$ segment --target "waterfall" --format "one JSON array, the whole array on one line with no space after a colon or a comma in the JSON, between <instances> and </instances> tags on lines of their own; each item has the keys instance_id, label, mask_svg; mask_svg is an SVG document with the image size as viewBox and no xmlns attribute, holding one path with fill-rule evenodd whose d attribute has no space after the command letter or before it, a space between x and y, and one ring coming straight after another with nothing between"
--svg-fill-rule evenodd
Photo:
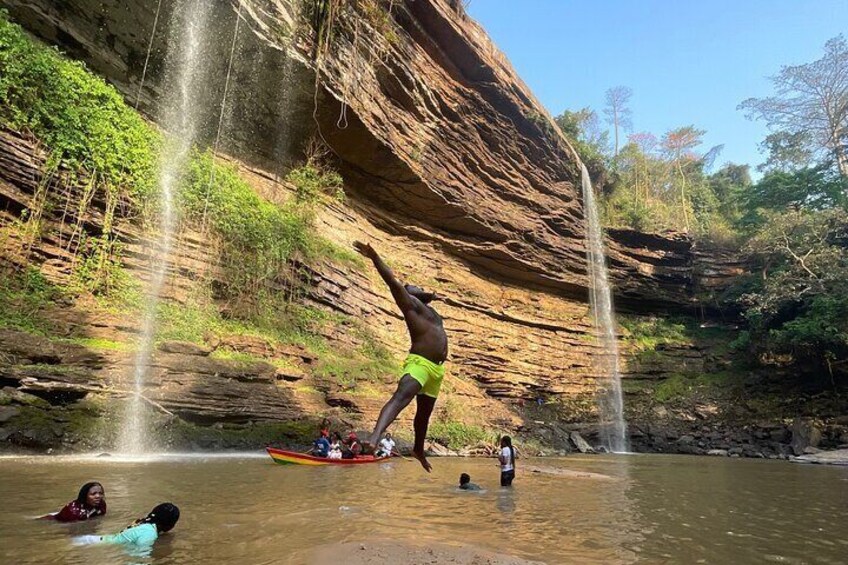
<instances>
[{"instance_id":1,"label":"waterfall","mask_svg":"<svg viewBox=\"0 0 848 565\"><path fill-rule=\"evenodd\" d=\"M602 354L598 356L597 366L606 381L599 397L600 427L602 441L607 449L612 452L628 452L628 446L624 416L620 372L620 362L615 330L616 324L608 275L603 239L595 197L590 177L585 166L581 164L582 172L581 180L587 229L587 263L591 282L590 303L596 333L602 347Z\"/></svg>"},{"instance_id":2,"label":"waterfall","mask_svg":"<svg viewBox=\"0 0 848 565\"><path fill-rule=\"evenodd\" d=\"M168 262L172 248L175 223L174 206L174 194L197 133L201 116L197 97L205 86L205 64L204 47L211 4L210 0L187 0L176 5L171 22L168 39L169 51L166 59L164 91L160 104L160 123L167 134L161 157L159 177L159 213L158 238L151 253L154 265L146 296L139 346L134 362L133 394L128 403L117 445L118 452L137 455L156 450L155 440L148 432L144 391L156 335L158 304L169 267Z\"/></svg>"}]
</instances>

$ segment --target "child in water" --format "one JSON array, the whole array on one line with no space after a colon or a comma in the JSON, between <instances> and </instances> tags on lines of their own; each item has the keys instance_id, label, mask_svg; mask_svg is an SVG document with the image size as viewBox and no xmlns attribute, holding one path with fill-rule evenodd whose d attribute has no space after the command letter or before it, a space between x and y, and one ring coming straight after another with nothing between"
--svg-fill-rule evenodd
<instances>
[{"instance_id":1,"label":"child in water","mask_svg":"<svg viewBox=\"0 0 848 565\"><path fill-rule=\"evenodd\" d=\"M476 491L481 490L481 487L474 483L470 483L471 479L469 475L463 472L460 477L459 484L459 488L463 490Z\"/></svg>"},{"instance_id":2,"label":"child in water","mask_svg":"<svg viewBox=\"0 0 848 565\"><path fill-rule=\"evenodd\" d=\"M158 505L145 517L134 522L120 533L103 536L81 536L75 540L78 545L84 545L101 543L134 546L150 546L157 540L160 535L171 530L179 520L180 514L178 507L170 503L164 503Z\"/></svg>"}]
</instances>

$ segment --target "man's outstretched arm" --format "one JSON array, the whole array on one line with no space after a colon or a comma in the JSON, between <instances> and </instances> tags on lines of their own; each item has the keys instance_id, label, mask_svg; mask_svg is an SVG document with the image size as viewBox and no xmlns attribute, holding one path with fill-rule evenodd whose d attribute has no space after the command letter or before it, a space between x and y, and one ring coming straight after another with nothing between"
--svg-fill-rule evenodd
<instances>
[{"instance_id":1,"label":"man's outstretched arm","mask_svg":"<svg viewBox=\"0 0 848 565\"><path fill-rule=\"evenodd\" d=\"M415 306L409 294L406 290L401 282L397 280L390 268L386 264L370 244L359 242L354 242L354 248L362 255L372 261L378 272L389 288L396 303L404 315L414 310Z\"/></svg>"}]
</instances>

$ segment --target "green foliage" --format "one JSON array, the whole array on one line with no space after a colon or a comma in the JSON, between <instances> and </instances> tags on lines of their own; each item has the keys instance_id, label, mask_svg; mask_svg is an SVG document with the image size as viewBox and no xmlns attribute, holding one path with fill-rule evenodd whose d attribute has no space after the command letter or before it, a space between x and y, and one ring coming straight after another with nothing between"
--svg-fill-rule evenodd
<instances>
[{"instance_id":1,"label":"green foliage","mask_svg":"<svg viewBox=\"0 0 848 565\"><path fill-rule=\"evenodd\" d=\"M812 137L808 131L789 132L780 130L769 134L760 145L761 152L767 154L767 160L758 166L757 170L763 172L791 172L806 167L810 163L814 161L813 152L810 148L813 144Z\"/></svg>"},{"instance_id":2,"label":"green foliage","mask_svg":"<svg viewBox=\"0 0 848 565\"><path fill-rule=\"evenodd\" d=\"M840 209L821 211L793 211L782 214L767 212L763 226L744 249L760 274L744 282L747 291L739 298L750 327L749 348L761 356L790 355L792 360L823 364L848 358L848 238L848 213Z\"/></svg>"},{"instance_id":3,"label":"green foliage","mask_svg":"<svg viewBox=\"0 0 848 565\"><path fill-rule=\"evenodd\" d=\"M21 330L40 335L49 335L54 328L45 311L57 301L66 299L67 295L62 289L51 283L36 268L28 267L23 272L8 270L0 270L0 327Z\"/></svg>"},{"instance_id":4,"label":"green foliage","mask_svg":"<svg viewBox=\"0 0 848 565\"><path fill-rule=\"evenodd\" d=\"M136 310L140 308L142 303L142 294L141 283L123 268L120 259L121 250L119 245L102 237L83 241L81 245L67 289L70 293L77 295L89 293L99 300L101 306L108 310L117 311Z\"/></svg>"},{"instance_id":5,"label":"green foliage","mask_svg":"<svg viewBox=\"0 0 848 565\"><path fill-rule=\"evenodd\" d=\"M307 164L291 170L286 177L287 181L294 185L296 202L310 204L316 204L321 202L326 198L338 201L344 201L343 179L337 172L324 170L312 164Z\"/></svg>"},{"instance_id":6,"label":"green foliage","mask_svg":"<svg viewBox=\"0 0 848 565\"><path fill-rule=\"evenodd\" d=\"M829 163L801 168L790 172L776 171L768 173L757 183L744 193L744 215L740 220L741 225L749 230L763 225L770 216L767 212L794 209L822 210L847 205L846 196L848 192L848 179L842 177Z\"/></svg>"},{"instance_id":7,"label":"green foliage","mask_svg":"<svg viewBox=\"0 0 848 565\"><path fill-rule=\"evenodd\" d=\"M89 348L98 350L128 352L133 350L133 346L130 344L102 338L86 338L81 338L62 339L57 341L79 345Z\"/></svg>"},{"instance_id":8,"label":"green foliage","mask_svg":"<svg viewBox=\"0 0 848 565\"><path fill-rule=\"evenodd\" d=\"M628 340L641 350L654 350L659 345L665 344L684 345L692 342L685 323L677 319L659 318L628 317L620 316L619 323L629 331Z\"/></svg>"},{"instance_id":9,"label":"green foliage","mask_svg":"<svg viewBox=\"0 0 848 565\"><path fill-rule=\"evenodd\" d=\"M736 237L735 226L739 216L739 196L750 184L747 166L727 164L711 176L704 171L718 147L703 155L694 152L703 132L690 126L667 132L660 141L648 133L633 134L616 159L616 175L610 192L603 201L605 222L608 226L654 232L668 230L687 231L700 239L732 243Z\"/></svg>"},{"instance_id":10,"label":"green foliage","mask_svg":"<svg viewBox=\"0 0 848 565\"><path fill-rule=\"evenodd\" d=\"M258 448L270 445L311 445L318 422L303 420L283 422L259 422L251 424L223 424L219 426L202 426L189 423L179 419L175 419L165 425L162 434L167 445L174 448L190 448L199 445L220 448L249 447Z\"/></svg>"},{"instance_id":11,"label":"green foliage","mask_svg":"<svg viewBox=\"0 0 848 565\"><path fill-rule=\"evenodd\" d=\"M666 403L673 400L682 398L688 395L691 389L692 383L683 375L679 374L675 374L662 381L654 390L654 398L657 402Z\"/></svg>"},{"instance_id":12,"label":"green foliage","mask_svg":"<svg viewBox=\"0 0 848 565\"><path fill-rule=\"evenodd\" d=\"M0 12L0 123L14 130L30 132L42 142L49 152L52 168L63 165L73 172L96 177L98 183L129 191L122 196L129 197L137 208L144 209L149 205L155 192L157 161L161 138L140 116L126 105L117 90L88 71L83 64L67 60L56 50L43 46L30 39L19 26L9 23L6 12Z\"/></svg>"},{"instance_id":13,"label":"green foliage","mask_svg":"<svg viewBox=\"0 0 848 565\"><path fill-rule=\"evenodd\" d=\"M296 252L307 249L312 215L310 210L296 206L281 207L261 199L238 174L235 167L217 164L210 152L196 153L189 164L179 192L179 201L183 212L187 218L199 223L208 222L223 241L223 264L228 273L228 281L232 292L239 293L244 287L255 288L261 281L274 280Z\"/></svg>"},{"instance_id":14,"label":"green foliage","mask_svg":"<svg viewBox=\"0 0 848 565\"><path fill-rule=\"evenodd\" d=\"M452 449L458 449L468 446L472 446L490 439L491 434L479 426L469 425L457 422L433 422L430 426L428 432L428 437L437 441L441 444Z\"/></svg>"},{"instance_id":15,"label":"green foliage","mask_svg":"<svg viewBox=\"0 0 848 565\"><path fill-rule=\"evenodd\" d=\"M107 204L101 237L81 237L72 290L108 297L130 293L127 277L121 268L120 248L115 245L111 227L115 211L150 219L155 211L159 155L163 145L163 136L125 103L119 92L88 71L84 65L67 60L59 52L31 40L18 26L10 23L4 14L0 14L0 124L33 134L50 152L50 170L61 166L86 185L86 195L91 190L103 190ZM251 294L266 282L290 275L289 262L295 257L351 260L352 255L311 234L314 206L328 195L338 199L343 196L341 177L337 173L311 165L294 170L289 177L296 186L296 198L289 206L279 206L261 199L232 167L216 163L209 153L195 152L183 173L178 197L184 219L210 227L221 243L227 277L225 292L230 295ZM29 213L31 228L36 230L41 209Z\"/></svg>"},{"instance_id":16,"label":"green foliage","mask_svg":"<svg viewBox=\"0 0 848 565\"><path fill-rule=\"evenodd\" d=\"M737 382L738 375L726 372L717 372L713 373L680 373L671 375L656 386L653 392L654 400L660 403L668 403L680 400L684 400L700 392L706 392L719 390L725 391L742 383Z\"/></svg>"},{"instance_id":17,"label":"green foliage","mask_svg":"<svg viewBox=\"0 0 848 565\"><path fill-rule=\"evenodd\" d=\"M593 179L603 179L607 177L610 159L608 156L611 151L608 132L601 130L598 117L596 112L587 107L576 111L566 110L554 119L556 124L573 145L579 156Z\"/></svg>"}]
</instances>

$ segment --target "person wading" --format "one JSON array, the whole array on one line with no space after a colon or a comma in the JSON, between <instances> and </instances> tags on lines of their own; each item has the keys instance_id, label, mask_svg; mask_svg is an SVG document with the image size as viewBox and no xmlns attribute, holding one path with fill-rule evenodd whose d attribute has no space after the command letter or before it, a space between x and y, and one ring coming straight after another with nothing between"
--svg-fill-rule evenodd
<instances>
[{"instance_id":1,"label":"person wading","mask_svg":"<svg viewBox=\"0 0 848 565\"><path fill-rule=\"evenodd\" d=\"M369 450L376 446L382 434L404 408L416 397L417 403L414 424L414 442L413 455L428 473L432 467L425 457L424 444L431 415L437 399L445 371L444 363L448 353L448 343L442 319L429 303L437 299L435 293L429 293L416 286L402 284L369 243L355 242L354 247L360 254L371 260L382 278L388 286L395 301L403 315L408 329L411 341L410 351L404 363L402 374L396 391L382 409L372 434L364 443Z\"/></svg>"}]
</instances>

